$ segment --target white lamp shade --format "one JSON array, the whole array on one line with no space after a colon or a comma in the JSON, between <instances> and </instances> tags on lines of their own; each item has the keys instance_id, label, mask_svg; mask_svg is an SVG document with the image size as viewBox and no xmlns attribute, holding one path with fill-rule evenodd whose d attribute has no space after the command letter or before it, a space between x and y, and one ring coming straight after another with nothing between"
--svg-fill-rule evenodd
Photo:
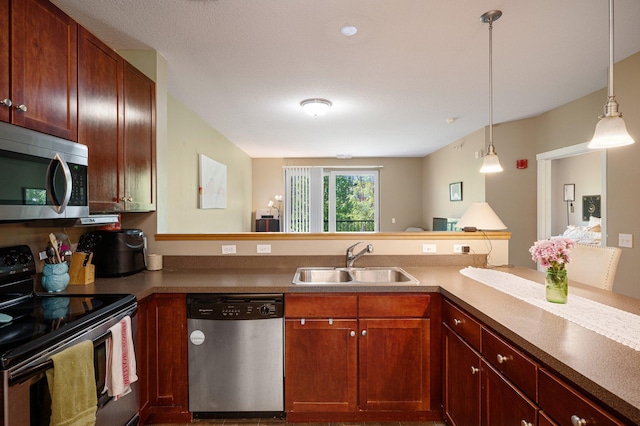
<instances>
[{"instance_id":1,"label":"white lamp shade","mask_svg":"<svg viewBox=\"0 0 640 426\"><path fill-rule=\"evenodd\" d=\"M484 202L482 203L472 203L471 205L455 226L462 229L467 228L475 228L479 230L503 230L507 228L501 220L489 205L488 203Z\"/></svg>"},{"instance_id":2,"label":"white lamp shade","mask_svg":"<svg viewBox=\"0 0 640 426\"><path fill-rule=\"evenodd\" d=\"M492 173L501 172L504 170L500 164L497 154L489 152L484 158L482 166L480 170L481 173Z\"/></svg>"},{"instance_id":3,"label":"white lamp shade","mask_svg":"<svg viewBox=\"0 0 640 426\"><path fill-rule=\"evenodd\" d=\"M633 144L634 140L628 133L624 120L619 116L605 116L597 123L594 135L587 148L597 149L623 146Z\"/></svg>"}]
</instances>

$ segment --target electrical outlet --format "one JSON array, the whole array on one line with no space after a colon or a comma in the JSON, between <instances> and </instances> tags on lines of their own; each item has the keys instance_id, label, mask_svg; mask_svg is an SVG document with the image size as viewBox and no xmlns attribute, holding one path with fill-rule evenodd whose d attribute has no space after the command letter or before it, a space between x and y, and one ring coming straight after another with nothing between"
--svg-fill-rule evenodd
<instances>
[{"instance_id":1,"label":"electrical outlet","mask_svg":"<svg viewBox=\"0 0 640 426\"><path fill-rule=\"evenodd\" d=\"M633 235L631 234L624 234L620 233L619 236L619 241L618 246L621 247L629 248L633 248Z\"/></svg>"},{"instance_id":2,"label":"electrical outlet","mask_svg":"<svg viewBox=\"0 0 640 426\"><path fill-rule=\"evenodd\" d=\"M423 244L422 247L422 252L425 253L436 253L436 244Z\"/></svg>"},{"instance_id":3,"label":"electrical outlet","mask_svg":"<svg viewBox=\"0 0 640 426\"><path fill-rule=\"evenodd\" d=\"M271 253L271 245L269 244L257 244L257 253Z\"/></svg>"},{"instance_id":4,"label":"electrical outlet","mask_svg":"<svg viewBox=\"0 0 640 426\"><path fill-rule=\"evenodd\" d=\"M470 252L470 248L468 245L464 244L454 244L453 247L453 252L456 253L468 253Z\"/></svg>"},{"instance_id":5,"label":"electrical outlet","mask_svg":"<svg viewBox=\"0 0 640 426\"><path fill-rule=\"evenodd\" d=\"M235 254L236 252L236 245L223 245L222 248L222 254Z\"/></svg>"}]
</instances>

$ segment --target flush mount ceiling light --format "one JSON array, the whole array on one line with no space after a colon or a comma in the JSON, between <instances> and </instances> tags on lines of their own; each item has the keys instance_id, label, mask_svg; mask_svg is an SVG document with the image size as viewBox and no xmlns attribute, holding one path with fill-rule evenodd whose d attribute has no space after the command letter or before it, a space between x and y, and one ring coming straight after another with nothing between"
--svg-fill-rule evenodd
<instances>
[{"instance_id":1,"label":"flush mount ceiling light","mask_svg":"<svg viewBox=\"0 0 640 426\"><path fill-rule=\"evenodd\" d=\"M492 10L483 14L480 18L481 21L489 24L489 106L489 115L490 119L489 124L489 143L487 153L484 158L482 166L480 170L481 173L490 173L501 172L503 171L493 144L493 113L492 90L492 36L493 22L500 18L503 13L499 10Z\"/></svg>"},{"instance_id":2,"label":"flush mount ceiling light","mask_svg":"<svg viewBox=\"0 0 640 426\"><path fill-rule=\"evenodd\" d=\"M313 99L308 99L301 102L300 104L305 112L309 115L315 118L324 115L332 104L329 100L315 98Z\"/></svg>"},{"instance_id":3,"label":"flush mount ceiling light","mask_svg":"<svg viewBox=\"0 0 640 426\"><path fill-rule=\"evenodd\" d=\"M352 36L356 34L358 30L356 26L350 25L347 24L340 29L340 33L345 36L348 37Z\"/></svg>"},{"instance_id":4,"label":"flush mount ceiling light","mask_svg":"<svg viewBox=\"0 0 640 426\"><path fill-rule=\"evenodd\" d=\"M619 105L615 99L613 88L613 72L614 60L613 56L614 48L614 23L613 0L609 0L609 62L608 85L608 97L604 108L605 112L604 115L599 117L600 121L597 123L594 135L587 148L606 148L623 146L633 144L634 140L629 134L619 109Z\"/></svg>"}]
</instances>

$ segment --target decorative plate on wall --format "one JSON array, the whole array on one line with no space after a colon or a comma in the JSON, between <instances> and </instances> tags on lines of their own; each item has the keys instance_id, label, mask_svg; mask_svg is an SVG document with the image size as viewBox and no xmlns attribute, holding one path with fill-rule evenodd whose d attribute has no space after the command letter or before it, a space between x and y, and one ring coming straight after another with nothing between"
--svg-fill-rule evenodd
<instances>
[{"instance_id":1,"label":"decorative plate on wall","mask_svg":"<svg viewBox=\"0 0 640 426\"><path fill-rule=\"evenodd\" d=\"M591 216L601 218L601 195L592 195L590 196L583 196L582 221L588 221Z\"/></svg>"}]
</instances>

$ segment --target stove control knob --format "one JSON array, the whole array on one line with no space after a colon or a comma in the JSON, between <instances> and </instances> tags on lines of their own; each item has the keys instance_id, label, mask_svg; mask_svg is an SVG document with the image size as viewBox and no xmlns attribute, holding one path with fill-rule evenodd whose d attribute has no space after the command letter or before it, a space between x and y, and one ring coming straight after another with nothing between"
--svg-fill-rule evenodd
<instances>
[{"instance_id":1,"label":"stove control knob","mask_svg":"<svg viewBox=\"0 0 640 426\"><path fill-rule=\"evenodd\" d=\"M11 266L15 265L16 261L15 257L9 255L4 258L4 264L7 266Z\"/></svg>"},{"instance_id":2,"label":"stove control knob","mask_svg":"<svg viewBox=\"0 0 640 426\"><path fill-rule=\"evenodd\" d=\"M270 309L268 305L264 305L259 308L259 311L262 316L266 316L269 315L270 311Z\"/></svg>"},{"instance_id":3,"label":"stove control knob","mask_svg":"<svg viewBox=\"0 0 640 426\"><path fill-rule=\"evenodd\" d=\"M28 264L30 260L30 256L24 253L22 253L18 255L18 262L23 265L24 265Z\"/></svg>"}]
</instances>

